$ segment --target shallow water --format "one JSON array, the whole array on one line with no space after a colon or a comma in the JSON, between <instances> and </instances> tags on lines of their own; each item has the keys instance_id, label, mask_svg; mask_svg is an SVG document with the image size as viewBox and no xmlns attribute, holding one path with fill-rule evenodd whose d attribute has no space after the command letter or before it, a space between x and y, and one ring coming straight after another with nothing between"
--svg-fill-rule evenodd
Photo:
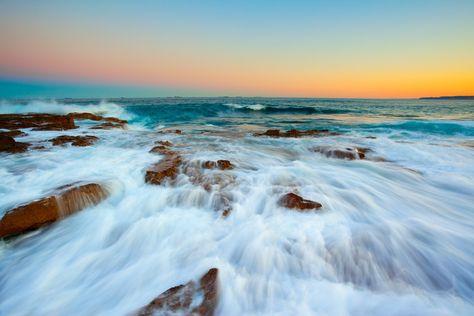
<instances>
[{"instance_id":1,"label":"shallow water","mask_svg":"<svg viewBox=\"0 0 474 316\"><path fill-rule=\"evenodd\" d=\"M474 104L470 101L258 99L232 98L191 99L167 98L161 99L75 100L0 103L0 113L46 112L50 113L89 112L129 119L128 130L90 130L91 122L81 121L79 129L65 132L31 132L17 141L42 142L48 149L15 155L0 154L0 214L19 204L40 197L55 187L77 181L97 181L106 184L112 193L107 200L43 229L0 244L0 315L125 315L135 311L169 288L198 278L213 266L220 269L220 296L217 315L473 315L474 308ZM181 173L174 185L155 186L144 184L144 169L161 158L148 152L156 140L170 140L189 164L207 160L228 159L237 167L231 171L204 171L205 176L219 175L225 185L220 190L231 202L233 210L226 219L216 212L217 190L208 192ZM369 147L372 156L385 158L385 162L368 160L350 161L327 158L312 151L317 145ZM326 128L343 134L330 137L278 138L254 137L253 133L268 128L297 129ZM276 201L286 192L294 192L323 204L322 212L305 214L281 208ZM77 135L83 132L100 137L100 141L91 147L53 147L44 141L60 134ZM159 133L164 128L182 128L183 135Z\"/></svg>"}]
</instances>

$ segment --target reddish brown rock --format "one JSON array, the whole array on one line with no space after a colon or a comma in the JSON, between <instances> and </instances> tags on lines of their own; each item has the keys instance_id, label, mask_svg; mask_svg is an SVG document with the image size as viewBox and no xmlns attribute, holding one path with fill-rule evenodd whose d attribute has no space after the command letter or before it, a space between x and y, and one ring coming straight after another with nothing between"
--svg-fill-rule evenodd
<instances>
[{"instance_id":1,"label":"reddish brown rock","mask_svg":"<svg viewBox=\"0 0 474 316\"><path fill-rule=\"evenodd\" d=\"M51 141L54 146L63 145L67 143L71 143L72 146L81 146L79 147L89 146L96 142L98 139L98 137L90 135L80 136L74 136L62 135L55 138L48 140Z\"/></svg>"},{"instance_id":2,"label":"reddish brown rock","mask_svg":"<svg viewBox=\"0 0 474 316\"><path fill-rule=\"evenodd\" d=\"M171 133L178 134L182 134L182 131L178 129L174 129L176 130L162 130L158 132L161 133L165 133L169 134Z\"/></svg>"},{"instance_id":3,"label":"reddish brown rock","mask_svg":"<svg viewBox=\"0 0 474 316\"><path fill-rule=\"evenodd\" d=\"M301 131L293 129L285 132L283 132L278 129L270 129L262 133L257 133L253 135L258 136L281 137L291 138L295 138L305 136L333 136L338 135L340 134L335 132L331 132L328 130L311 130Z\"/></svg>"},{"instance_id":4,"label":"reddish brown rock","mask_svg":"<svg viewBox=\"0 0 474 316\"><path fill-rule=\"evenodd\" d=\"M44 114L0 114L0 128L5 129L14 130L24 128L33 128L33 130L65 130L77 128L75 127L74 120L72 117L62 115Z\"/></svg>"},{"instance_id":5,"label":"reddish brown rock","mask_svg":"<svg viewBox=\"0 0 474 316\"><path fill-rule=\"evenodd\" d=\"M9 131L0 131L0 136L5 136L14 137L24 136L28 135L20 130L11 130Z\"/></svg>"},{"instance_id":6,"label":"reddish brown rock","mask_svg":"<svg viewBox=\"0 0 474 316\"><path fill-rule=\"evenodd\" d=\"M304 199L300 196L297 195L293 193L287 193L280 198L279 203L282 206L287 208L294 209L302 211L317 209L321 208L323 206L319 203L314 201Z\"/></svg>"},{"instance_id":7,"label":"reddish brown rock","mask_svg":"<svg viewBox=\"0 0 474 316\"><path fill-rule=\"evenodd\" d=\"M157 153L163 155L172 155L174 152L167 147L162 145L159 145L154 147L148 152L153 153Z\"/></svg>"},{"instance_id":8,"label":"reddish brown rock","mask_svg":"<svg viewBox=\"0 0 474 316\"><path fill-rule=\"evenodd\" d=\"M203 168L207 169L211 169L218 168L222 170L233 169L233 166L229 160L218 160L217 162L213 161L205 161L202 165Z\"/></svg>"},{"instance_id":9,"label":"reddish brown rock","mask_svg":"<svg viewBox=\"0 0 474 316\"><path fill-rule=\"evenodd\" d=\"M155 144L163 146L170 147L174 145L169 141L165 140L161 140L159 141L155 141Z\"/></svg>"},{"instance_id":10,"label":"reddish brown rock","mask_svg":"<svg viewBox=\"0 0 474 316\"><path fill-rule=\"evenodd\" d=\"M74 113L69 113L68 116L74 118L72 119L81 120L87 120L100 121L104 118L102 116L93 114L92 113L82 112L80 113L76 112L72 112Z\"/></svg>"},{"instance_id":11,"label":"reddish brown rock","mask_svg":"<svg viewBox=\"0 0 474 316\"><path fill-rule=\"evenodd\" d=\"M101 185L94 183L81 185L73 184L64 186L56 189L52 195L17 207L7 212L0 221L0 238L21 234L38 228L44 225L51 223L85 208L97 204L108 196L108 192Z\"/></svg>"},{"instance_id":12,"label":"reddish brown rock","mask_svg":"<svg viewBox=\"0 0 474 316\"><path fill-rule=\"evenodd\" d=\"M181 156L174 154L166 155L165 158L159 162L154 164L148 169L146 170L145 179L147 183L158 185L162 184L166 179L172 180L175 179L178 173L178 168L181 163Z\"/></svg>"},{"instance_id":13,"label":"reddish brown rock","mask_svg":"<svg viewBox=\"0 0 474 316\"><path fill-rule=\"evenodd\" d=\"M322 154L329 158L346 159L351 160L362 159L366 159L366 153L371 149L359 147L339 149L340 148L334 148L327 146L320 146L315 148L314 147L314 151Z\"/></svg>"},{"instance_id":14,"label":"reddish brown rock","mask_svg":"<svg viewBox=\"0 0 474 316\"><path fill-rule=\"evenodd\" d=\"M0 135L0 152L17 153L25 152L28 148L31 145L28 143L16 142L14 138L9 136L4 136Z\"/></svg>"},{"instance_id":15,"label":"reddish brown rock","mask_svg":"<svg viewBox=\"0 0 474 316\"><path fill-rule=\"evenodd\" d=\"M122 125L124 125L128 123L128 121L113 117L104 117L103 120L109 122L116 123Z\"/></svg>"},{"instance_id":16,"label":"reddish brown rock","mask_svg":"<svg viewBox=\"0 0 474 316\"><path fill-rule=\"evenodd\" d=\"M137 313L137 315L144 316L159 314L171 314L188 315L213 316L218 302L218 269L212 268L200 279L199 286L193 280L185 284L173 287L164 292Z\"/></svg>"}]
</instances>

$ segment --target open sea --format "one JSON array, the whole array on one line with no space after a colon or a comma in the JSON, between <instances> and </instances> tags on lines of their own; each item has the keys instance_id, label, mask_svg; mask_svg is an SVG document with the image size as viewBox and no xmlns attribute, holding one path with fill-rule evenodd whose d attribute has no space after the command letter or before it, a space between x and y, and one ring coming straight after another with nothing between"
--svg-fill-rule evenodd
<instances>
[{"instance_id":1,"label":"open sea","mask_svg":"<svg viewBox=\"0 0 474 316\"><path fill-rule=\"evenodd\" d=\"M0 113L54 113L87 112L129 120L127 129L95 130L91 121L77 121L78 129L63 131L25 131L29 134L15 140L45 145L46 150L33 150L20 154L0 154L0 216L17 205L42 197L53 188L77 181L104 182L112 193L106 200L42 229L14 239L0 241L0 315L130 315L173 286L196 280L212 267L219 268L219 300L216 315L474 315L474 100L398 100L238 98L81 99L0 102ZM235 169L222 171L204 170L206 174L219 174L219 189L210 191L192 182L186 172L180 172L175 182L157 186L144 183L146 167L162 159L160 155L148 152L158 140L170 141L188 164L225 158L233 163ZM320 211L304 213L282 207L278 202L281 195L291 191L323 205ZM334 148L360 147L369 148L369 159L359 160L336 159L314 151L319 146ZM338 135L283 138L254 136L268 129L326 129ZM90 147L53 146L47 140L59 135L83 134L99 136L99 141ZM216 203L223 195L233 211L226 217L216 210ZM178 128L182 134L162 132Z\"/></svg>"}]
</instances>

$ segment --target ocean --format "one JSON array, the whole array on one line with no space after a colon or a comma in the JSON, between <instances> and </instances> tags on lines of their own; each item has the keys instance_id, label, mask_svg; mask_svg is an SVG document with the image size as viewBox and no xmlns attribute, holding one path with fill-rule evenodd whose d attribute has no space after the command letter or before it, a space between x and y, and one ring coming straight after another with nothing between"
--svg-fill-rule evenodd
<instances>
[{"instance_id":1,"label":"ocean","mask_svg":"<svg viewBox=\"0 0 474 316\"><path fill-rule=\"evenodd\" d=\"M52 189L70 183L88 181L104 183L111 192L106 200L44 228L16 238L0 241L0 315L130 315L170 288L197 279L212 267L219 268L219 298L216 315L474 315L474 100L393 100L260 98L174 98L118 99L9 100L0 102L0 113L56 113L86 112L128 120L126 129L90 130L95 122L86 120L75 122L80 128L64 131L27 131L17 141L38 144L46 148L18 154L0 154L0 217L17 205L40 198ZM175 181L152 186L144 181L146 168L164 157L148 151L160 141L170 141L182 158L183 164ZM302 212L281 206L279 198L290 191L322 204L318 211ZM52 146L48 140L59 135L82 135L96 135L100 140L88 147ZM296 137L258 136L269 129L328 130L327 134ZM326 153L331 149L362 148L368 153L366 159L342 159ZM235 168L228 170L200 170L200 162L228 159ZM198 169L207 179L214 179L209 190L195 182L192 173ZM225 217L218 209L223 200L230 213ZM178 129L180 134L163 132Z\"/></svg>"}]
</instances>

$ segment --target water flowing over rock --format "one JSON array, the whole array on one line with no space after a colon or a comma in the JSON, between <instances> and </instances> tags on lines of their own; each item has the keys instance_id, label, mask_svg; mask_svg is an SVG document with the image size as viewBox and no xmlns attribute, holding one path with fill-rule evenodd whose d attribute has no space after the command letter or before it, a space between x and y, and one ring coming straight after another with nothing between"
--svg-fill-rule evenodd
<instances>
[{"instance_id":1,"label":"water flowing over rock","mask_svg":"<svg viewBox=\"0 0 474 316\"><path fill-rule=\"evenodd\" d=\"M232 163L228 160L217 160L217 162L213 161L205 161L202 165L203 168L209 169L213 169L218 168L221 170L233 169L233 167Z\"/></svg>"},{"instance_id":2,"label":"water flowing over rock","mask_svg":"<svg viewBox=\"0 0 474 316\"><path fill-rule=\"evenodd\" d=\"M164 292L137 313L140 316L144 316L162 314L166 315L170 314L177 315L188 315L213 316L218 303L218 268L212 268L201 278L198 286L195 281L191 281L183 285L173 287Z\"/></svg>"},{"instance_id":3,"label":"water flowing over rock","mask_svg":"<svg viewBox=\"0 0 474 316\"><path fill-rule=\"evenodd\" d=\"M9 136L4 136L0 135L0 152L17 153L25 152L28 148L31 145L28 143L16 142L14 138Z\"/></svg>"},{"instance_id":4,"label":"water flowing over rock","mask_svg":"<svg viewBox=\"0 0 474 316\"><path fill-rule=\"evenodd\" d=\"M77 128L72 117L62 115L46 114L0 114L0 128L5 129L14 130L24 128L33 128L33 130L66 130L73 129Z\"/></svg>"},{"instance_id":5,"label":"water flowing over rock","mask_svg":"<svg viewBox=\"0 0 474 316\"><path fill-rule=\"evenodd\" d=\"M62 135L49 140L50 141L51 141L54 146L63 145L69 143L73 146L78 146L82 147L89 146L95 143L99 138L95 136L90 135L80 136L74 136Z\"/></svg>"},{"instance_id":6,"label":"water flowing over rock","mask_svg":"<svg viewBox=\"0 0 474 316\"><path fill-rule=\"evenodd\" d=\"M102 129L107 130L116 128L119 129L124 129L125 127L125 123L117 123L109 122L105 122L92 127L90 128L93 129Z\"/></svg>"},{"instance_id":7,"label":"water flowing over rock","mask_svg":"<svg viewBox=\"0 0 474 316\"><path fill-rule=\"evenodd\" d=\"M322 206L320 203L313 201L305 199L298 195L293 193L287 193L280 198L279 203L282 206L291 209L296 209L300 211L312 210L321 208Z\"/></svg>"},{"instance_id":8,"label":"water flowing over rock","mask_svg":"<svg viewBox=\"0 0 474 316\"><path fill-rule=\"evenodd\" d=\"M180 156L176 154L172 154L165 156L165 158L159 162L154 164L148 169L146 170L145 179L147 183L158 185L162 184L166 179L172 180L175 179L178 173L178 168L182 161Z\"/></svg>"},{"instance_id":9,"label":"water flowing over rock","mask_svg":"<svg viewBox=\"0 0 474 316\"><path fill-rule=\"evenodd\" d=\"M0 221L0 238L16 235L30 231L39 228L44 225L49 224L83 209L90 206L98 204L108 196L108 191L100 185L95 183L91 183L82 185L76 184L71 184L57 188L52 195L31 202L17 207L7 212Z\"/></svg>"},{"instance_id":10,"label":"water flowing over rock","mask_svg":"<svg viewBox=\"0 0 474 316\"><path fill-rule=\"evenodd\" d=\"M352 160L362 159L366 159L366 153L371 150L368 148L363 148L359 147L339 149L340 148L335 148L328 146L320 146L313 149L315 152L320 153L324 155L329 158L345 159Z\"/></svg>"},{"instance_id":11,"label":"water flowing over rock","mask_svg":"<svg viewBox=\"0 0 474 316\"><path fill-rule=\"evenodd\" d=\"M311 130L301 131L293 129L285 132L283 132L278 129L270 129L262 133L255 133L254 136L262 136L277 137L296 138L304 136L332 136L339 135L339 133L328 131L330 130Z\"/></svg>"}]
</instances>

